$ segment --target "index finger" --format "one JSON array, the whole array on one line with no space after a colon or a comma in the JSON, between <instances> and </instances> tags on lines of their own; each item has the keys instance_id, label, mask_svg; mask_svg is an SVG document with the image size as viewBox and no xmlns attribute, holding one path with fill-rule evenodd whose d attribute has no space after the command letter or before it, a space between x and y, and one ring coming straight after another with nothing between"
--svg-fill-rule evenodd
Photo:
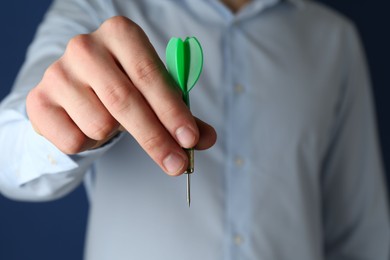
<instances>
[{"instance_id":1,"label":"index finger","mask_svg":"<svg viewBox=\"0 0 390 260\"><path fill-rule=\"evenodd\" d=\"M101 32L106 33L102 39L105 45L122 67L124 71L134 85L140 92L163 125L177 142L184 148L192 148L197 144L199 137L199 133L196 122L188 108L182 100L181 94L169 76L165 67L143 30L133 22L126 18L122 17L113 17L101 27ZM107 37L107 32L113 37Z\"/></svg>"}]
</instances>

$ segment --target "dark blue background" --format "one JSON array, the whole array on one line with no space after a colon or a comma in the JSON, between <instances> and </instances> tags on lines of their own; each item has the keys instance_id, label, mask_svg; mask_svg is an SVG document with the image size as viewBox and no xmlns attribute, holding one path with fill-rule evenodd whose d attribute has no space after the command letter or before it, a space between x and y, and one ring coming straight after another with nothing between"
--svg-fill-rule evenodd
<instances>
[{"instance_id":1,"label":"dark blue background","mask_svg":"<svg viewBox=\"0 0 390 260\"><path fill-rule=\"evenodd\" d=\"M82 259L83 245L88 207L83 187L81 187L65 198L53 202L43 203L31 203L13 202L0 196L0 260L22 260L29 259L52 260L73 260ZM376 102L382 148L388 174L390 169L390 136L385 134L390 132L390 125L386 113L390 107L388 102L390 81L388 72L390 59L389 55L390 41L385 39L390 21L386 6L386 1L373 0L369 1L349 0L322 0L326 4L332 6L352 19L358 27L363 40L371 72ZM17 72L23 62L26 49L32 38L38 24L51 1L47 0L32 1L28 0L15 0L13 1L1 1L0 6L0 99L4 97L11 87ZM0 148L1 153L6 152Z\"/></svg>"}]
</instances>

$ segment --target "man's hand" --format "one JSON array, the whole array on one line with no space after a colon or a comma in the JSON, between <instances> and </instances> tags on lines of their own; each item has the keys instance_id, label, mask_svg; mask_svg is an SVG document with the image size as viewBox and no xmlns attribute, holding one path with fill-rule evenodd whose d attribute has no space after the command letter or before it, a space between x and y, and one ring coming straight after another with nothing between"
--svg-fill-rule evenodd
<instances>
[{"instance_id":1,"label":"man's hand","mask_svg":"<svg viewBox=\"0 0 390 260\"><path fill-rule=\"evenodd\" d=\"M207 149L216 142L216 134L213 128L200 120L194 118L182 100L180 91L174 86L163 64L142 29L125 17L114 17L103 23L99 29L90 34L77 36L71 39L63 56L48 68L41 81L27 96L27 111L34 129L50 141L62 151L68 154L73 154L97 147L107 141L124 128L131 134L158 165L169 175L178 175L185 171L188 159L182 148L190 148Z\"/></svg>"}]
</instances>

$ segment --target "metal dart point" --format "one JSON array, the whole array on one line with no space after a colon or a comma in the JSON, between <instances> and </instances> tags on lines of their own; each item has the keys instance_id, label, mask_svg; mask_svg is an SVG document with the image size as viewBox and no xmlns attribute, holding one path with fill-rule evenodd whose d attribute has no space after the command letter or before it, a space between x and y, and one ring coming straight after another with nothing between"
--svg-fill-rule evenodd
<instances>
[{"instance_id":1,"label":"metal dart point","mask_svg":"<svg viewBox=\"0 0 390 260\"><path fill-rule=\"evenodd\" d=\"M187 174L187 202L189 208L190 206L191 201L190 186L190 174Z\"/></svg>"}]
</instances>

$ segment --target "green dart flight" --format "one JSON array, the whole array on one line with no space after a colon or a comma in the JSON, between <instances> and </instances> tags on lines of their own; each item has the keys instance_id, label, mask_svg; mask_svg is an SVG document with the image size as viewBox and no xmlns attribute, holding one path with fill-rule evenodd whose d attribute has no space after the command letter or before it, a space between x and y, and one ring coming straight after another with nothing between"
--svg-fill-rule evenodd
<instances>
[{"instance_id":1,"label":"green dart flight","mask_svg":"<svg viewBox=\"0 0 390 260\"><path fill-rule=\"evenodd\" d=\"M188 37L183 41L179 38L171 38L166 49L166 60L168 71L182 91L184 101L189 108L190 106L189 92L195 85L198 80L202 70L203 64L203 52L199 41L194 37ZM190 206L190 175L194 170L194 149L185 149L189 159L189 165L185 173L187 174L187 198L188 206Z\"/></svg>"}]
</instances>

